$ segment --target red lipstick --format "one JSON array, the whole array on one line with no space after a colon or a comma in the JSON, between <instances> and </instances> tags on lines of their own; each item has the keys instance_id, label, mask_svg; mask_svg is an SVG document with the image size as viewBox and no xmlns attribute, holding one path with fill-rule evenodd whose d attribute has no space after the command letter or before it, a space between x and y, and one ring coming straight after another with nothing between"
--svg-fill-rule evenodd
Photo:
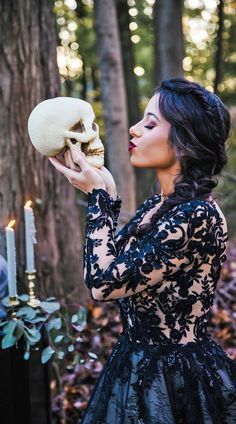
<instances>
[{"instance_id":1,"label":"red lipstick","mask_svg":"<svg viewBox=\"0 0 236 424\"><path fill-rule=\"evenodd\" d=\"M137 147L131 140L129 144L129 149L128 150L130 151L134 149L136 147Z\"/></svg>"}]
</instances>

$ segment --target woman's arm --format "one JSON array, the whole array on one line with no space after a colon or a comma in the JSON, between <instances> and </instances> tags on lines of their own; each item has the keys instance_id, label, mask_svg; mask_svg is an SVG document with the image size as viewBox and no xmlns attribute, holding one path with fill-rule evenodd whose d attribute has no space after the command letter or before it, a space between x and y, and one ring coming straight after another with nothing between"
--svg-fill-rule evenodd
<instances>
[{"instance_id":1,"label":"woman's arm","mask_svg":"<svg viewBox=\"0 0 236 424\"><path fill-rule=\"evenodd\" d=\"M151 233L144 237L133 240L128 250L118 254L114 241L114 218L109 199L108 193L102 189L94 189L88 196L88 206L85 233L84 260L84 277L86 286L90 289L94 299L102 301L112 300L133 295L166 279L170 279L173 274L193 261L193 255L199 252L202 247L207 236L207 205L201 204L196 207L190 206L177 209L175 213L167 215Z\"/></svg>"}]
</instances>

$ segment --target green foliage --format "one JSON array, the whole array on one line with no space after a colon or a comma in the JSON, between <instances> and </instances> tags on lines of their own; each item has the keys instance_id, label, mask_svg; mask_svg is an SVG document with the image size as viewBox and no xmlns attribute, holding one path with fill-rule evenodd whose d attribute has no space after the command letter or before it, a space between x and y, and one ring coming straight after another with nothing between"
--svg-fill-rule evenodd
<instances>
[{"instance_id":1,"label":"green foliage","mask_svg":"<svg viewBox=\"0 0 236 424\"><path fill-rule=\"evenodd\" d=\"M140 66L144 69L145 73L141 76L138 77L138 80L140 97L151 97L153 93L154 85L154 34L153 15L148 15L145 13L148 7L151 10L149 2L144 0L136 0L136 6L138 13L135 17L131 20L137 24L137 30L132 31L132 35L137 35L140 37L140 41L138 43L134 43L134 50L136 62L136 66Z\"/></svg>"},{"instance_id":2,"label":"green foliage","mask_svg":"<svg viewBox=\"0 0 236 424\"><path fill-rule=\"evenodd\" d=\"M191 78L208 88L213 89L215 74L215 56L217 47L218 16L217 5L217 1L210 3L203 0L199 1L199 7L191 7L191 0L185 2L183 21L185 56L184 62L185 76ZM234 76L236 69L236 57L233 52L236 38L235 8L233 0L227 0L224 5L224 19L222 55L222 81L219 87L219 93L221 98L229 104L235 103L235 96L236 80Z\"/></svg>"},{"instance_id":3,"label":"green foliage","mask_svg":"<svg viewBox=\"0 0 236 424\"><path fill-rule=\"evenodd\" d=\"M8 297L2 298L2 303L5 307L7 312L7 316L2 318L0 322L0 326L1 346L3 350L17 345L18 341L23 337L25 350L24 357L25 361L29 359L31 350L38 349L38 344L42 338L43 330L47 333L48 345L42 352L41 361L43 364L53 357L60 360L75 350L79 341L83 341L80 335L86 325L87 317L87 311L85 307L81 306L79 310L75 313L70 313L57 302L52 297L40 302L35 308L28 304L29 299L28 295L23 295L19 297L19 305L13 307L10 302ZM77 354L76 360L80 360Z\"/></svg>"},{"instance_id":4,"label":"green foliage","mask_svg":"<svg viewBox=\"0 0 236 424\"><path fill-rule=\"evenodd\" d=\"M218 20L217 1L209 3L205 0L200 0L196 3L189 0L184 1L183 20L184 44L185 55L184 66L185 76L191 78L207 87L213 87L215 75L215 55L217 47L217 38ZM93 2L79 0L75 10L71 10L64 1L55 1L55 13L57 18L58 34L63 30L69 31L71 36L67 43L58 37L58 45L67 44L68 48L72 50L72 44L76 41L78 45L78 55L83 63L83 68L74 79L72 91L73 95L81 97L84 92L89 100L100 98L100 91L98 81L99 75L94 18ZM129 8L136 11L130 20L138 26L130 32L139 37L139 41L134 43L135 65L143 68L145 73L138 78L140 97L144 96L151 97L154 86L154 42L153 1L147 0L135 0ZM224 5L223 53L222 64L222 74L223 78L219 88L221 96L228 104L232 104L235 100L234 96L236 84L235 76L236 66L236 56L234 50L236 35L235 9L234 0L227 0ZM76 23L77 27L72 35L69 29L72 21ZM66 95L66 89L63 84L63 90Z\"/></svg>"}]
</instances>

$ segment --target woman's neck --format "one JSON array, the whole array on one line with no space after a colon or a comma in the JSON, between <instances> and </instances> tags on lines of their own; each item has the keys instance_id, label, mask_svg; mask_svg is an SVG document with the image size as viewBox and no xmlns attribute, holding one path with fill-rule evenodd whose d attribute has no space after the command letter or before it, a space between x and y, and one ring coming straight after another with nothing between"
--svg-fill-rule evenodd
<instances>
[{"instance_id":1,"label":"woman's neck","mask_svg":"<svg viewBox=\"0 0 236 424\"><path fill-rule=\"evenodd\" d=\"M172 193L174 192L175 186L176 176L177 178L180 174L180 165L178 161L176 161L172 166L166 169L156 169L156 175L161 187L161 194L163 199L164 199L166 195L167 197Z\"/></svg>"}]
</instances>

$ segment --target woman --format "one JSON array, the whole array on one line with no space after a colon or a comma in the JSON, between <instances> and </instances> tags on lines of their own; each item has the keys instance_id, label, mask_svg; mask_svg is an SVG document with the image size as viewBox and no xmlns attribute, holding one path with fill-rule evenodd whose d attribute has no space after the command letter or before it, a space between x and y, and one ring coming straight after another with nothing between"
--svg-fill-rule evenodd
<instances>
[{"instance_id":1,"label":"woman","mask_svg":"<svg viewBox=\"0 0 236 424\"><path fill-rule=\"evenodd\" d=\"M56 159L50 159L54 166L67 177L74 187L88 193L88 206L85 232L84 269L85 284L89 288L94 299L100 301L116 301L120 309L123 326L123 331L100 375L82 420L82 424L171 424L175 423L200 424L231 424L236 423L236 365L207 332L208 312L214 300L214 295L222 264L226 258L227 226L224 215L212 195L212 189L218 184L213 176L219 173L227 161L225 146L230 130L230 116L225 106L218 97L196 83L180 78L175 78L162 82L147 105L143 119L131 128L131 163L138 167L155 168L162 192L148 198L138 209L130 221L115 235L115 230L121 205L112 176L105 167L98 171L90 167L85 157L77 157L75 153L65 155L66 167Z\"/></svg>"}]
</instances>

